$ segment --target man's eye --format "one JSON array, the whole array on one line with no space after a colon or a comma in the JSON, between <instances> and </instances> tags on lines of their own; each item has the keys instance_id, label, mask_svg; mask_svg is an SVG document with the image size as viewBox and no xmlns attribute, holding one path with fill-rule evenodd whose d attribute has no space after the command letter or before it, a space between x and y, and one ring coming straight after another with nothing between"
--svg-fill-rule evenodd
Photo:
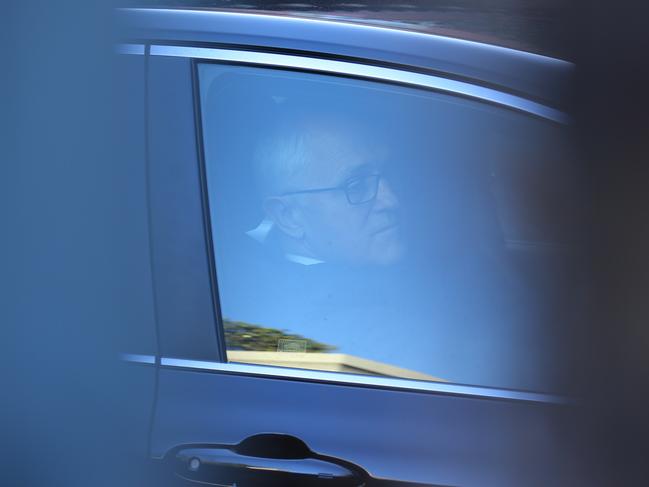
<instances>
[{"instance_id":1,"label":"man's eye","mask_svg":"<svg viewBox=\"0 0 649 487\"><path fill-rule=\"evenodd\" d=\"M363 179L359 179L353 180L348 182L346 187L348 191L361 191L365 188L366 184L366 180L364 177Z\"/></svg>"}]
</instances>

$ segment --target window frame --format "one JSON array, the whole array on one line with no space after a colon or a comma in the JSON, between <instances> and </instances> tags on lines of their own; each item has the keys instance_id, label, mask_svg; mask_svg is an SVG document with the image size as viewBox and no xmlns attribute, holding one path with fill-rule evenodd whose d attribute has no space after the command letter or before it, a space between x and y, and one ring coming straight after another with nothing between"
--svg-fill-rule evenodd
<instances>
[{"instance_id":1,"label":"window frame","mask_svg":"<svg viewBox=\"0 0 649 487\"><path fill-rule=\"evenodd\" d=\"M211 63L252 66L264 68L306 72L354 78L377 82L407 86L467 98L520 112L558 124L565 125L570 123L568 116L561 111L523 97L468 82L407 70L402 67L389 67L291 54L236 49L157 44L151 44L146 51L149 56L163 56L190 59L190 65L197 155L198 159L204 230L208 257L212 299L215 307L215 320L218 354L221 362L164 356L159 357L159 365L163 368L273 378L289 379L338 385L345 385L488 399L557 404L566 402L565 398L543 393L451 383L431 382L410 379L379 377L273 366L232 363L227 361L225 342L212 234L203 141L200 90L198 75L198 64ZM130 44L129 51L133 52L134 48Z\"/></svg>"}]
</instances>

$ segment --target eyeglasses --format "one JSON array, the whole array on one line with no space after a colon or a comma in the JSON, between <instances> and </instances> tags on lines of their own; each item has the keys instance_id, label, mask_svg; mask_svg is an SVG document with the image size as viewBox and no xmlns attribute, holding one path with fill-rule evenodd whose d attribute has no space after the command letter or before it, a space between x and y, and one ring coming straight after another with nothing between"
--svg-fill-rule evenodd
<instances>
[{"instance_id":1,"label":"eyeglasses","mask_svg":"<svg viewBox=\"0 0 649 487\"><path fill-rule=\"evenodd\" d=\"M345 192L348 202L353 205L356 205L368 202L376 198L379 183L381 176L380 174L373 174L365 176L356 177L349 179L340 185L335 187L322 188L305 190L288 192L282 194L281 196L297 194L303 194L342 190Z\"/></svg>"}]
</instances>

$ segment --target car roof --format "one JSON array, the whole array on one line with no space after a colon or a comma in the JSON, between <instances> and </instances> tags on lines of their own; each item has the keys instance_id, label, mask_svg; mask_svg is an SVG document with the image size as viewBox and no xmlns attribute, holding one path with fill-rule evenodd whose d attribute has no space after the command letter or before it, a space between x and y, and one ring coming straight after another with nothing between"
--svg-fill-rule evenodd
<instances>
[{"instance_id":1,"label":"car roof","mask_svg":"<svg viewBox=\"0 0 649 487\"><path fill-rule=\"evenodd\" d=\"M430 73L494 88L562 109L562 96L572 75L573 65L568 62L545 56L478 42L382 26L256 12L174 8L135 8L119 9L117 13L124 39L163 44L193 44L237 48L335 58Z\"/></svg>"}]
</instances>

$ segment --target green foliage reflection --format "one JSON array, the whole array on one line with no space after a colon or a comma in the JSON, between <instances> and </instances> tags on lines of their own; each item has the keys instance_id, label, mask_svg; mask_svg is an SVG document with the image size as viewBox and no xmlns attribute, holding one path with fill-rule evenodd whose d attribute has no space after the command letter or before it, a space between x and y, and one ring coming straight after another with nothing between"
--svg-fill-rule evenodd
<instances>
[{"instance_id":1,"label":"green foliage reflection","mask_svg":"<svg viewBox=\"0 0 649 487\"><path fill-rule=\"evenodd\" d=\"M277 351L278 347L278 343L280 339L306 341L306 348L307 352L329 352L335 350L335 346L324 344L297 334L291 334L279 329L261 326L238 321L232 321L224 318L224 328L227 347L228 350L263 351Z\"/></svg>"}]
</instances>

